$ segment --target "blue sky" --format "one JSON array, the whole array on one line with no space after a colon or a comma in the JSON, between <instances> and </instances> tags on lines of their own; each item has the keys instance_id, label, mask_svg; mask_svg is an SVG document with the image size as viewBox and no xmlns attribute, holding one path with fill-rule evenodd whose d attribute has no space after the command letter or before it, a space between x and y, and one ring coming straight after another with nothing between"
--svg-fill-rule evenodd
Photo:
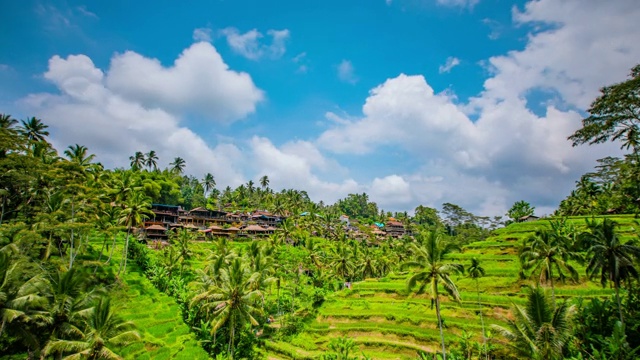
<instances>
[{"instance_id":1,"label":"blue sky","mask_svg":"<svg viewBox=\"0 0 640 360\"><path fill-rule=\"evenodd\" d=\"M386 210L410 210L419 204L438 207L444 202L452 202L484 215L502 214L513 202L523 199L536 205L541 213L549 213L569 191L577 177L592 167L596 158L619 153L616 145L574 148L564 139L579 127L581 117L600 86L622 80L640 58L640 31L635 24L640 8L631 0L609 4L599 1L398 0L326 1L191 1L187 6L174 1L105 2L99 1L39 1L5 2L0 18L0 110L21 118L35 115L51 126L52 140L60 150L73 143L85 144L108 166L126 166L133 151L156 149L165 165L179 155L188 161L187 171L199 177L206 172L215 173L219 186L234 185L268 174L275 188L294 187L308 190L313 199L331 202L352 192L366 192Z\"/></svg>"}]
</instances>

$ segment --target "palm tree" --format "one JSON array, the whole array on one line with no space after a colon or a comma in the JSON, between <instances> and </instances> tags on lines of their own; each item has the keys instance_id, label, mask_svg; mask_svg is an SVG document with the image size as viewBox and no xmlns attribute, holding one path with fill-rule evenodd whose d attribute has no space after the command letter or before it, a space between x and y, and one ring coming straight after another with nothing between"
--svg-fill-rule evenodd
<instances>
[{"instance_id":1,"label":"palm tree","mask_svg":"<svg viewBox=\"0 0 640 360\"><path fill-rule=\"evenodd\" d=\"M168 165L172 166L172 167L170 171L177 174L182 174L186 165L186 163L184 159L180 157L176 157L173 162Z\"/></svg>"},{"instance_id":2,"label":"palm tree","mask_svg":"<svg viewBox=\"0 0 640 360\"><path fill-rule=\"evenodd\" d=\"M127 227L127 234L120 267L118 273L118 277L123 269L126 274L126 269L128 250L129 238L133 228L138 226L143 223L144 220L153 214L150 209L151 206L150 199L141 193L137 192L132 195L125 204L120 221L121 224Z\"/></svg>"},{"instance_id":3,"label":"palm tree","mask_svg":"<svg viewBox=\"0 0 640 360\"><path fill-rule=\"evenodd\" d=\"M599 277L603 288L610 282L614 285L619 312L620 321L624 324L619 293L620 286L622 281L631 277L638 278L638 272L635 266L634 260L640 257L640 248L630 241L623 244L616 231L616 222L606 218L601 222L587 220L587 226L590 232L581 233L581 240L586 244L588 263L586 270L587 276L591 279Z\"/></svg>"},{"instance_id":4,"label":"palm tree","mask_svg":"<svg viewBox=\"0 0 640 360\"><path fill-rule=\"evenodd\" d=\"M83 315L93 307L93 301L95 298L95 292L85 292L89 279L85 273L78 272L76 267L66 271L57 271L49 282L49 285L46 291L46 295L49 300L48 315L50 319L51 333L52 338L60 338L77 337L82 335Z\"/></svg>"},{"instance_id":5,"label":"palm tree","mask_svg":"<svg viewBox=\"0 0 640 360\"><path fill-rule=\"evenodd\" d=\"M236 331L248 323L254 326L260 325L253 316L262 313L260 308L256 306L262 297L262 292L258 289L251 288L259 274L250 272L241 259L236 257L227 268L222 269L219 284L203 291L192 299L191 307L200 305L200 310L205 311L209 320L213 321L212 335L222 327L227 326L229 334L228 352L232 360L235 348L234 344L236 336Z\"/></svg>"},{"instance_id":6,"label":"palm tree","mask_svg":"<svg viewBox=\"0 0 640 360\"><path fill-rule=\"evenodd\" d=\"M49 132L47 131L48 125L43 124L41 120L34 117L29 118L31 119L23 120L21 121L22 125L18 130L21 134L25 136L28 140L32 141L41 142L45 141L45 137L49 135Z\"/></svg>"},{"instance_id":7,"label":"palm tree","mask_svg":"<svg viewBox=\"0 0 640 360\"><path fill-rule=\"evenodd\" d=\"M522 358L551 360L563 358L563 348L572 335L570 322L575 308L564 302L557 306L549 301L542 288L530 288L526 308L514 304L512 311L514 320L507 320L508 327L503 327L496 325L491 325L509 341L509 345L514 348L518 355Z\"/></svg>"},{"instance_id":8,"label":"palm tree","mask_svg":"<svg viewBox=\"0 0 640 360\"><path fill-rule=\"evenodd\" d=\"M47 303L46 298L39 295L39 289L43 288L46 284L41 277L35 277L25 282L19 281L22 274L19 262L12 261L10 252L0 251L0 335L2 335L6 326L17 320L28 316L30 310L44 307Z\"/></svg>"},{"instance_id":9,"label":"palm tree","mask_svg":"<svg viewBox=\"0 0 640 360\"><path fill-rule=\"evenodd\" d=\"M81 166L86 167L90 165L92 160L95 158L95 154L88 154L87 155L88 151L87 147L77 144L68 147L64 152L64 153L70 161L75 162Z\"/></svg>"},{"instance_id":10,"label":"palm tree","mask_svg":"<svg viewBox=\"0 0 640 360\"><path fill-rule=\"evenodd\" d=\"M259 182L262 188L265 189L269 186L269 179L267 175L265 175L260 178Z\"/></svg>"},{"instance_id":11,"label":"palm tree","mask_svg":"<svg viewBox=\"0 0 640 360\"><path fill-rule=\"evenodd\" d=\"M569 259L575 259L579 257L575 252L571 251L572 244L568 242L566 237L562 237L551 231L546 230L537 230L534 235L525 240L524 245L520 252L520 257L523 270L531 270L531 276L538 276L540 284L550 282L552 290L552 300L555 305L554 268L563 283L568 275L572 280L577 281L579 277L578 273L572 265L568 263Z\"/></svg>"},{"instance_id":12,"label":"palm tree","mask_svg":"<svg viewBox=\"0 0 640 360\"><path fill-rule=\"evenodd\" d=\"M485 269L481 265L479 260L475 256L471 260L471 264L468 266L467 271L469 277L475 280L476 285L477 297L480 318L482 327L483 339L483 347L488 360L488 355L486 352L486 339L485 330L482 312L482 306L480 302L479 282L479 278L485 276Z\"/></svg>"},{"instance_id":13,"label":"palm tree","mask_svg":"<svg viewBox=\"0 0 640 360\"><path fill-rule=\"evenodd\" d=\"M134 330L135 326L132 322L125 322L114 313L111 307L109 298L101 298L95 306L91 310L86 319L87 331L83 332L80 340L71 341L69 340L53 340L48 343L44 350L45 355L60 353L71 353L65 358L72 359L122 359L112 350L117 346L124 346L133 342L140 340L140 335Z\"/></svg>"},{"instance_id":14,"label":"palm tree","mask_svg":"<svg viewBox=\"0 0 640 360\"><path fill-rule=\"evenodd\" d=\"M142 152L138 151L134 154L134 155L129 157L130 163L131 168L134 170L138 170L142 168L146 163L145 156Z\"/></svg>"},{"instance_id":15,"label":"palm tree","mask_svg":"<svg viewBox=\"0 0 640 360\"><path fill-rule=\"evenodd\" d=\"M202 181L202 185L204 189L205 193L205 198L207 193L208 193L216 186L216 182L213 175L211 173L207 173L203 179Z\"/></svg>"},{"instance_id":16,"label":"palm tree","mask_svg":"<svg viewBox=\"0 0 640 360\"><path fill-rule=\"evenodd\" d=\"M145 164L149 169L150 170L157 170L157 163L158 157L155 151L154 150L150 150L146 155L145 160Z\"/></svg>"},{"instance_id":17,"label":"palm tree","mask_svg":"<svg viewBox=\"0 0 640 360\"><path fill-rule=\"evenodd\" d=\"M12 116L8 114L0 114L0 129L3 129L8 130L13 128L18 122L16 119L12 118Z\"/></svg>"},{"instance_id":18,"label":"palm tree","mask_svg":"<svg viewBox=\"0 0 640 360\"><path fill-rule=\"evenodd\" d=\"M440 310L439 292L438 287L441 284L449 295L456 301L460 302L460 295L458 290L450 275L464 272L464 267L460 264L456 263L444 262L447 255L455 250L459 250L459 247L452 243L446 241L436 232L421 232L416 235L417 243L411 243L414 256L414 260L405 263L402 267L414 267L419 269L418 272L411 276L407 282L407 286L410 291L417 285L420 285L417 291L418 295L422 293L427 289L429 296L436 307L436 313L441 336L443 360L446 360L446 352Z\"/></svg>"},{"instance_id":19,"label":"palm tree","mask_svg":"<svg viewBox=\"0 0 640 360\"><path fill-rule=\"evenodd\" d=\"M342 242L338 242L336 246L331 249L332 253L330 257L330 261L329 266L336 275L340 277L344 281L350 280L355 268L355 262L354 264L353 254L350 250L349 246ZM345 239L346 242L346 236Z\"/></svg>"}]
</instances>

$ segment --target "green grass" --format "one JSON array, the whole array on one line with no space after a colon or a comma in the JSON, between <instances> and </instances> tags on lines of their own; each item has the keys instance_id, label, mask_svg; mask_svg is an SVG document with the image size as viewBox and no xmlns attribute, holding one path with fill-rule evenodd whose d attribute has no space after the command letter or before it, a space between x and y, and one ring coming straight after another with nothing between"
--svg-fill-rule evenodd
<instances>
[{"instance_id":1,"label":"green grass","mask_svg":"<svg viewBox=\"0 0 640 360\"><path fill-rule=\"evenodd\" d=\"M431 301L423 295L410 294L406 286L408 273L396 273L379 280L371 279L355 283L352 288L332 294L319 309L319 316L287 344L280 342L268 342L266 353L281 358L304 358L325 349L332 338L345 335L351 337L365 354L376 359L415 359L418 352L426 350L438 351L440 340L435 311L431 307ZM472 243L464 247L463 252L452 254L449 260L468 265L472 257L478 257L486 271L486 276L479 280L479 298L487 329L492 324L505 326L511 305L524 305L526 300L526 287L534 281L518 279L519 263L517 256L517 247L537 230L550 227L547 219L533 222L518 223L496 230L490 238L484 241ZM474 339L480 341L482 332L478 312L478 298L475 281L463 276L453 276L462 296L462 302L458 303L442 298L442 315L445 320L445 340L450 344L456 341L463 330L474 333ZM586 279L584 265L574 264L581 276L579 283L556 284L556 296L559 301L581 297L586 299L611 295L612 291ZM635 229L640 228L633 215L606 216L620 224L619 230L624 237L635 237ZM585 217L572 217L567 220L580 230L585 229Z\"/></svg>"}]
</instances>

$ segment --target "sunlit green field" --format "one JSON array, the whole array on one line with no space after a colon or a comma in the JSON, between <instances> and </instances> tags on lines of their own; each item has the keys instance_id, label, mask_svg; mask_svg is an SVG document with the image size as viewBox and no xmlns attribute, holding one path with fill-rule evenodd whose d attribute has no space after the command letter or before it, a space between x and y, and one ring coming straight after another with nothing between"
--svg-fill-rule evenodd
<instances>
[{"instance_id":1,"label":"sunlit green field","mask_svg":"<svg viewBox=\"0 0 640 360\"><path fill-rule=\"evenodd\" d=\"M407 274L395 274L379 280L371 279L353 284L353 288L333 294L319 309L319 315L299 334L288 343L267 341L267 355L273 359L298 359L311 358L322 353L332 338L346 335L354 339L363 353L375 359L415 359L419 351L439 351L439 341L436 316L428 298L410 294L406 287ZM534 222L520 223L495 231L494 235L485 241L468 244L462 253L454 253L449 259L467 266L471 257L479 257L487 275L479 280L479 298L487 328L492 324L504 325L512 304L523 304L525 300L525 287L532 282L518 280L519 263L516 256L518 244L538 228L550 226L546 220L541 220ZM454 279L462 295L462 303L443 300L442 313L445 325L445 341L456 342L463 331L471 332L476 340L480 340L482 332L478 311L478 299L475 282L471 279L460 276ZM581 275L580 283L557 284L556 295L561 301L580 297L587 298L610 295L612 291L587 280L584 274L584 266L574 264ZM620 226L623 237L635 237L636 222L633 215L611 216ZM584 228L585 221L583 217L575 217L568 220L580 228Z\"/></svg>"}]
</instances>

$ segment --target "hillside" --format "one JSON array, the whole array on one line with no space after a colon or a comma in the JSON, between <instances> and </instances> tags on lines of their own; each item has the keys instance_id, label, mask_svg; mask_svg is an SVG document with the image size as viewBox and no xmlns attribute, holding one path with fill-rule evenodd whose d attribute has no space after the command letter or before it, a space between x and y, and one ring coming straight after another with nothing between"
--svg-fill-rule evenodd
<instances>
[{"instance_id":1,"label":"hillside","mask_svg":"<svg viewBox=\"0 0 640 360\"><path fill-rule=\"evenodd\" d=\"M352 338L366 355L376 359L415 359L419 351L439 351L439 336L435 312L426 296L410 295L406 288L407 274L395 274L378 280L370 279L352 284L352 288L332 294L319 309L319 314L304 330L289 341L266 341L269 358L301 359L314 357L323 353L331 339L346 335ZM518 223L497 230L485 241L468 244L461 253L453 253L449 260L468 265L470 258L477 257L486 271L486 276L479 280L480 298L487 328L492 324L503 324L512 303L523 304L525 296L523 286L532 282L518 280L519 263L516 254L521 240L534 233L536 229L550 226L547 220L539 220L534 222ZM463 332L472 333L474 340L481 340L481 323L477 312L478 304L475 281L461 276L454 279L462 295L462 304L443 299L442 312L446 326L445 338L448 343L458 341ZM583 265L575 264L581 276L579 284L557 284L556 295L559 299L583 297L588 298L610 295L612 291L586 279ZM620 224L619 230L624 237L634 237L635 218L632 214L608 217ZM585 225L585 217L572 217L567 220L580 229Z\"/></svg>"}]
</instances>

